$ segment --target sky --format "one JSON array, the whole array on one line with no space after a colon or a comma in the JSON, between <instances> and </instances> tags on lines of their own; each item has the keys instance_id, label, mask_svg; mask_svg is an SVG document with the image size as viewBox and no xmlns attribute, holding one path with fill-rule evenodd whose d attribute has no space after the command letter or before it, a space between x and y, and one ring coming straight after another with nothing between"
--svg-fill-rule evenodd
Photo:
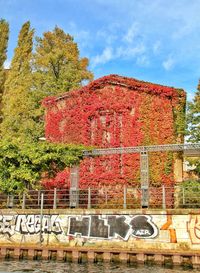
<instances>
[{"instance_id":1,"label":"sky","mask_svg":"<svg viewBox=\"0 0 200 273\"><path fill-rule=\"evenodd\" d=\"M117 74L146 81L179 88L183 88L187 93L188 100L192 99L196 90L200 76L200 0L0 0L0 17L8 21L10 25L10 34L8 52L8 58L4 67L8 67L13 55L13 51L16 46L18 34L23 23L30 19L32 28L34 28L36 35L41 37L44 32L54 29L56 25L74 37L76 43L77 41L81 57L88 57L90 62L89 68L94 74L95 79L105 75L113 74Z\"/></svg>"}]
</instances>

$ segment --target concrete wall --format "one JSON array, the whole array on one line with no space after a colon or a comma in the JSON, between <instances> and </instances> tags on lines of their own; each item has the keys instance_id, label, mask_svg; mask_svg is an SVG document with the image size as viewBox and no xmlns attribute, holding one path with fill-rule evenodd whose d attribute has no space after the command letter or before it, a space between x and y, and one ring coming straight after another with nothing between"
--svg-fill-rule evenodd
<instances>
[{"instance_id":1,"label":"concrete wall","mask_svg":"<svg viewBox=\"0 0 200 273\"><path fill-rule=\"evenodd\" d=\"M42 219L42 224L39 210L32 211L28 210L18 210L14 211L8 210L2 210L0 217L0 245L40 245L64 246L68 247L81 246L92 248L113 248L134 249L151 249L160 250L165 249L183 251L200 250L200 215L199 210L170 210L166 211L158 210L81 210L45 210Z\"/></svg>"}]
</instances>

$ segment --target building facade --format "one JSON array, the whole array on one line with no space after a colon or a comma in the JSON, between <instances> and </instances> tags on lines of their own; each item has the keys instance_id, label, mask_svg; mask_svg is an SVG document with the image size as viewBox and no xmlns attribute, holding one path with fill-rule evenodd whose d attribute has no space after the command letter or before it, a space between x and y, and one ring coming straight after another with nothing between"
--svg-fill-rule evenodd
<instances>
[{"instance_id":1,"label":"building facade","mask_svg":"<svg viewBox=\"0 0 200 273\"><path fill-rule=\"evenodd\" d=\"M71 91L59 97L49 97L44 100L43 104L46 109L45 122L45 133L47 141L80 144L101 148L122 147L182 143L183 139L186 94L183 90L145 82L130 78L114 75L109 75L93 81L88 85L77 90ZM122 154L120 155L111 155L89 158L85 158L80 165L80 187L96 187L99 185L117 185L121 184L132 185L137 185L140 180L140 171L139 173L140 162L138 154ZM174 155L170 152L162 152L154 154L150 154L150 183L154 186L158 186L162 184L169 185L173 184L176 179L174 169L176 162ZM66 179L68 179L69 172L66 171Z\"/></svg>"}]
</instances>

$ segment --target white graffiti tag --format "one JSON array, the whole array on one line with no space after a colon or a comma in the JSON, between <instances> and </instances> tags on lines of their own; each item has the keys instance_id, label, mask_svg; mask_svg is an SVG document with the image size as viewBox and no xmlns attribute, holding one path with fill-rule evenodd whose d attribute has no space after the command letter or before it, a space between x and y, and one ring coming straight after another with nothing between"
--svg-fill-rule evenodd
<instances>
[{"instance_id":1,"label":"white graffiti tag","mask_svg":"<svg viewBox=\"0 0 200 273\"><path fill-rule=\"evenodd\" d=\"M44 233L50 234L51 233L58 234L62 233L62 231L59 220L58 215L43 215L43 216L41 219L41 217L40 215L18 215L16 221L15 227L15 231L16 231L22 234L36 234L40 232L40 230ZM42 219L42 222L41 224L41 220Z\"/></svg>"},{"instance_id":2,"label":"white graffiti tag","mask_svg":"<svg viewBox=\"0 0 200 273\"><path fill-rule=\"evenodd\" d=\"M14 225L13 225L15 221L15 216L11 215L0 215L0 234L8 234L9 237L13 235L14 235L15 231L14 230Z\"/></svg>"}]
</instances>

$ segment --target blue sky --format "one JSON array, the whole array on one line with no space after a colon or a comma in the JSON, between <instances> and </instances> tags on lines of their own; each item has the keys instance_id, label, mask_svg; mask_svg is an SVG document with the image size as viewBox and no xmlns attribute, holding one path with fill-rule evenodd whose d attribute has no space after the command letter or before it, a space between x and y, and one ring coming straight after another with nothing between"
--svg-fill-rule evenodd
<instances>
[{"instance_id":1,"label":"blue sky","mask_svg":"<svg viewBox=\"0 0 200 273\"><path fill-rule=\"evenodd\" d=\"M88 57L90 61L90 69L93 71L95 78L110 74L118 74L165 85L183 88L187 91L189 101L193 96L200 78L200 0L0 0L0 17L6 19L10 25L10 36L8 52L8 59L5 65L8 66L13 54L13 50L16 46L18 33L22 25L25 21L30 20L32 26L35 30L37 36L41 36L43 32L51 30L57 25L73 36L79 47L81 56Z\"/></svg>"}]
</instances>

